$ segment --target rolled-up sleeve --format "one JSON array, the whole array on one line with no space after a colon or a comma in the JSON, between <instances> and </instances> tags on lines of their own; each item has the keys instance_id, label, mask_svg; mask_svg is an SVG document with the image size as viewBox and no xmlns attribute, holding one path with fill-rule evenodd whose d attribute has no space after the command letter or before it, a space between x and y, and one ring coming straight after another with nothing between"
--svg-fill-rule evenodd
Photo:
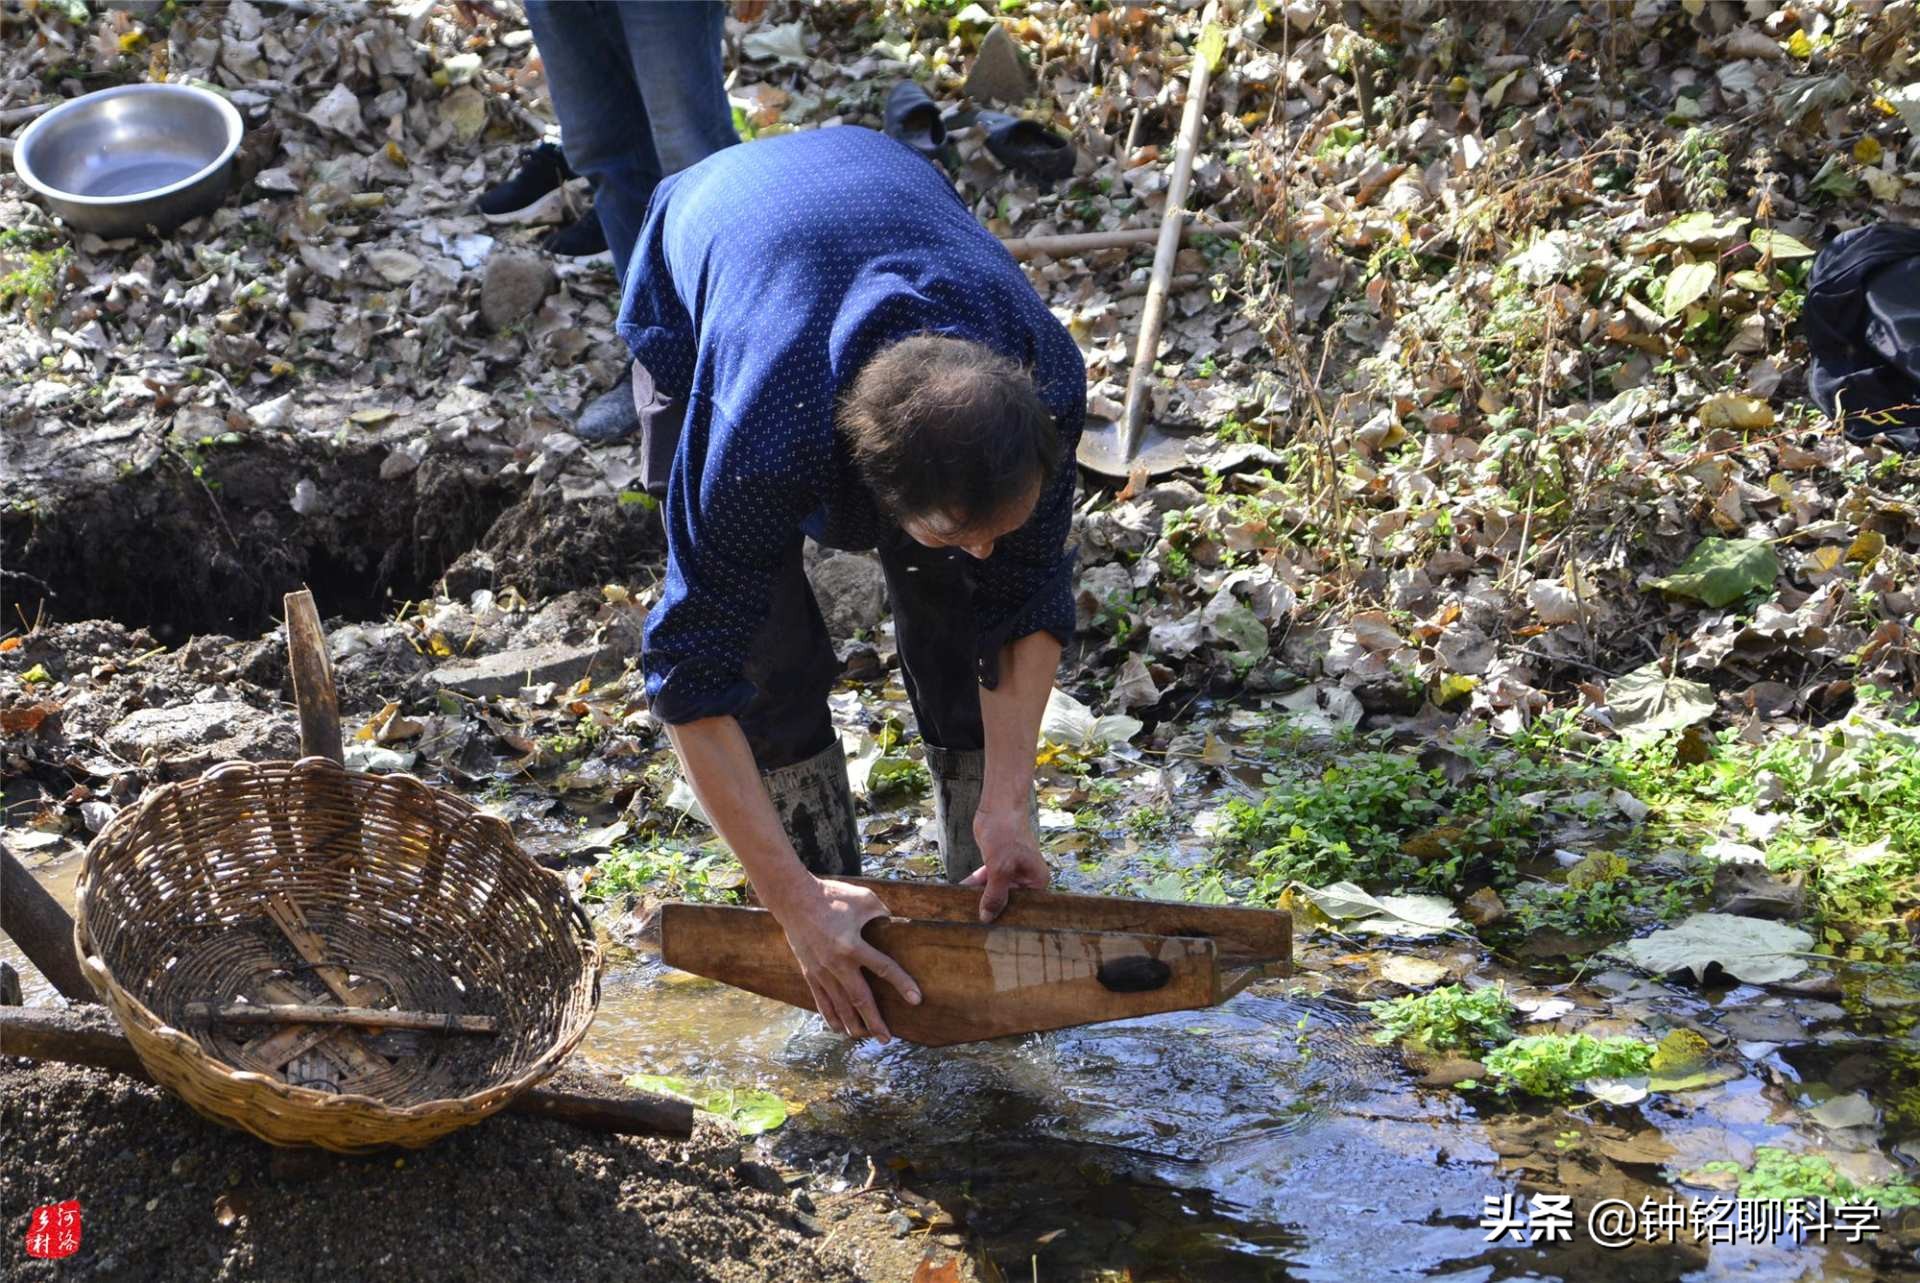
<instances>
[{"instance_id":1,"label":"rolled-up sleeve","mask_svg":"<svg viewBox=\"0 0 1920 1283\"><path fill-rule=\"evenodd\" d=\"M1067 546L1076 482L1075 452L1084 422L1084 383L1074 399L1056 415L1063 447L1062 460L1031 518L1015 532L1003 538L977 573L974 585L974 605L977 634L976 672L981 685L991 690L998 685L1000 652L1009 644L1037 632L1049 632L1064 645L1071 642L1076 620L1072 575L1076 552Z\"/></svg>"},{"instance_id":2,"label":"rolled-up sleeve","mask_svg":"<svg viewBox=\"0 0 1920 1283\"><path fill-rule=\"evenodd\" d=\"M788 451L751 448L752 434L735 430L703 395L690 403L664 508L668 558L662 596L649 615L644 635L642 664L651 711L664 722L678 724L716 716L738 716L755 697L755 687L743 674L751 644L766 619L780 559L771 553L791 540L810 500L795 476Z\"/></svg>"}]
</instances>

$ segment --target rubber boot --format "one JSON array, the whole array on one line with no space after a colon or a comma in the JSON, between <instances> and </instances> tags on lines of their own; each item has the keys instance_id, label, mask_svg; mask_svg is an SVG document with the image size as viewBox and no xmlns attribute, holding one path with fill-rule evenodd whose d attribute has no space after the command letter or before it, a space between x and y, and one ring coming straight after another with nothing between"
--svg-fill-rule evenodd
<instances>
[{"instance_id":1,"label":"rubber boot","mask_svg":"<svg viewBox=\"0 0 1920 1283\"><path fill-rule=\"evenodd\" d=\"M972 827L983 788L985 759L985 750L946 750L929 745L926 750L934 791L936 825L947 881L958 883L982 866L983 861ZM1038 811L1030 811L1036 821Z\"/></svg>"},{"instance_id":2,"label":"rubber boot","mask_svg":"<svg viewBox=\"0 0 1920 1283\"><path fill-rule=\"evenodd\" d=\"M859 839L844 751L837 739L819 754L789 766L761 773L782 824L805 868L819 876L859 876L861 865Z\"/></svg>"}]
</instances>

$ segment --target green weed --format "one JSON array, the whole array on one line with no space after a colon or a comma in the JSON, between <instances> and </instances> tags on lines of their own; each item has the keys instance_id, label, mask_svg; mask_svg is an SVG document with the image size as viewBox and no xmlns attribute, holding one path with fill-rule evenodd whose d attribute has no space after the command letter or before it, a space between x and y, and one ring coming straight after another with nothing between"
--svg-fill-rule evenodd
<instances>
[{"instance_id":1,"label":"green weed","mask_svg":"<svg viewBox=\"0 0 1920 1283\"><path fill-rule=\"evenodd\" d=\"M1615 747L1606 752L1608 762L1635 795L1657 808L1668 832L1723 831L1733 810L1775 811L1783 822L1765 845L1766 864L1776 872L1804 871L1827 946L1836 953L1867 958L1880 950L1858 951L1869 935L1891 936L1899 913L1920 901L1920 731L1912 708L1892 710L1885 692L1863 686L1856 709L1833 725L1773 737L1761 745L1745 744L1730 730L1708 742L1698 760L1685 760L1673 738L1637 748Z\"/></svg>"},{"instance_id":2,"label":"green weed","mask_svg":"<svg viewBox=\"0 0 1920 1283\"><path fill-rule=\"evenodd\" d=\"M1228 804L1225 855L1244 859L1260 893L1274 897L1293 879L1318 887L1342 880L1375 886L1414 886L1450 892L1475 881L1506 888L1518 881L1518 861L1536 851L1549 824L1564 816L1600 817L1599 772L1490 743L1450 745L1457 760L1453 772L1403 753L1372 749L1344 755L1315 775L1281 776L1258 805L1236 800Z\"/></svg>"},{"instance_id":3,"label":"green weed","mask_svg":"<svg viewBox=\"0 0 1920 1283\"><path fill-rule=\"evenodd\" d=\"M1428 992L1366 1003L1366 1007L1381 1028L1373 1037L1380 1043L1400 1041L1431 1050L1474 1050L1513 1039L1514 1033L1509 1022L1515 1010L1502 985L1495 984L1471 992L1458 985L1447 985Z\"/></svg>"},{"instance_id":4,"label":"green weed","mask_svg":"<svg viewBox=\"0 0 1920 1283\"><path fill-rule=\"evenodd\" d=\"M625 893L644 891L666 898L706 902L736 902L745 877L731 854L720 848L690 848L655 842L616 845L585 878L580 894L584 900L603 901Z\"/></svg>"},{"instance_id":5,"label":"green weed","mask_svg":"<svg viewBox=\"0 0 1920 1283\"><path fill-rule=\"evenodd\" d=\"M1840 1173L1828 1159L1815 1154L1796 1154L1770 1146L1755 1149L1753 1166L1748 1170L1729 1160L1704 1163L1702 1171L1731 1173L1739 1175L1738 1195L1742 1198L1773 1200L1823 1200L1854 1203L1869 1202L1890 1210L1920 1205L1920 1187L1897 1179L1878 1184L1858 1185Z\"/></svg>"},{"instance_id":6,"label":"green weed","mask_svg":"<svg viewBox=\"0 0 1920 1283\"><path fill-rule=\"evenodd\" d=\"M1650 917L1670 919L1684 914L1711 885L1710 871L1701 868L1674 881L1651 882L1624 857L1612 852L1594 852L1571 870L1565 883L1525 883L1506 896L1511 933L1522 936L1544 929L1580 937L1618 935Z\"/></svg>"},{"instance_id":7,"label":"green weed","mask_svg":"<svg viewBox=\"0 0 1920 1283\"><path fill-rule=\"evenodd\" d=\"M607 729L591 717L582 717L571 731L554 733L541 738L538 743L544 757L551 762L560 762L583 756L606 737Z\"/></svg>"},{"instance_id":8,"label":"green weed","mask_svg":"<svg viewBox=\"0 0 1920 1283\"><path fill-rule=\"evenodd\" d=\"M0 277L0 308L12 306L16 301L21 302L30 317L53 310L63 293L71 251L63 245L51 250L34 250L25 252L23 265Z\"/></svg>"},{"instance_id":9,"label":"green weed","mask_svg":"<svg viewBox=\"0 0 1920 1283\"><path fill-rule=\"evenodd\" d=\"M1653 1044L1626 1037L1595 1038L1586 1034L1543 1034L1517 1038L1484 1057L1492 1090L1502 1094L1517 1092L1549 1099L1566 1099L1580 1082L1597 1077L1627 1077L1649 1074L1655 1049Z\"/></svg>"}]
</instances>

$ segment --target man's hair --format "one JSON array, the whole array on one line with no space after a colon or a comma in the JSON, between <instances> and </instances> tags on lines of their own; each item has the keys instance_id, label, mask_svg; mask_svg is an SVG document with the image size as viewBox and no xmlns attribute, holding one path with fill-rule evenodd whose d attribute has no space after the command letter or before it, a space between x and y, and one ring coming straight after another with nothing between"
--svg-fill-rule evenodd
<instances>
[{"instance_id":1,"label":"man's hair","mask_svg":"<svg viewBox=\"0 0 1920 1283\"><path fill-rule=\"evenodd\" d=\"M924 333L892 344L869 360L842 395L837 421L862 475L884 511L895 518L935 518L961 531L998 513L1039 486L1043 491L1062 462L1056 424L1024 367L978 343Z\"/></svg>"}]
</instances>

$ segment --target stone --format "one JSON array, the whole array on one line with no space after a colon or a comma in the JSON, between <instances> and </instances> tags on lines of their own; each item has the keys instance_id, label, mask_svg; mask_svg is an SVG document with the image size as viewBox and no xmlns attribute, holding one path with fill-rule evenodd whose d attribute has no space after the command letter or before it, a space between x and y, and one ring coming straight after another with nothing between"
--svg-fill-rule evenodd
<instances>
[{"instance_id":1,"label":"stone","mask_svg":"<svg viewBox=\"0 0 1920 1283\"><path fill-rule=\"evenodd\" d=\"M1733 915L1795 921L1808 912L1808 900L1802 873L1784 876L1772 873L1761 864L1723 863L1716 866L1714 872L1714 905L1717 912Z\"/></svg>"},{"instance_id":2,"label":"stone","mask_svg":"<svg viewBox=\"0 0 1920 1283\"><path fill-rule=\"evenodd\" d=\"M975 101L1014 104L1022 102L1034 92L1034 79L1018 46L1004 26L996 24L985 37L965 82L965 93Z\"/></svg>"},{"instance_id":3,"label":"stone","mask_svg":"<svg viewBox=\"0 0 1920 1283\"><path fill-rule=\"evenodd\" d=\"M823 556L809 571L809 578L831 638L848 638L858 631L874 629L886 615L887 601L884 575L876 556L860 553L837 553Z\"/></svg>"},{"instance_id":4,"label":"stone","mask_svg":"<svg viewBox=\"0 0 1920 1283\"><path fill-rule=\"evenodd\" d=\"M615 664L595 664L603 656L601 646L571 646L552 644L497 652L475 659L442 665L429 675L433 685L477 696L510 696L526 686L536 686L550 682L564 688L591 674L604 678L614 676Z\"/></svg>"},{"instance_id":5,"label":"stone","mask_svg":"<svg viewBox=\"0 0 1920 1283\"><path fill-rule=\"evenodd\" d=\"M1152 510L1154 523L1157 528L1168 512L1185 512L1199 506L1203 500L1201 492L1188 482L1175 479L1155 485L1145 491L1141 498Z\"/></svg>"},{"instance_id":6,"label":"stone","mask_svg":"<svg viewBox=\"0 0 1920 1283\"><path fill-rule=\"evenodd\" d=\"M555 286L557 277L550 263L533 254L514 252L497 252L489 256L482 283L480 307L483 320L491 330L498 332L531 317Z\"/></svg>"},{"instance_id":7,"label":"stone","mask_svg":"<svg viewBox=\"0 0 1920 1283\"><path fill-rule=\"evenodd\" d=\"M443 578L444 592L455 601L469 599L475 591L494 589L498 579L498 568L492 554L480 549L472 549L460 555L446 571Z\"/></svg>"},{"instance_id":8,"label":"stone","mask_svg":"<svg viewBox=\"0 0 1920 1283\"><path fill-rule=\"evenodd\" d=\"M1488 1074L1482 1062L1463 1058L1449 1057L1428 1065L1419 1081L1424 1086L1440 1088L1451 1088L1462 1082L1484 1080Z\"/></svg>"},{"instance_id":9,"label":"stone","mask_svg":"<svg viewBox=\"0 0 1920 1283\"><path fill-rule=\"evenodd\" d=\"M172 772L195 773L216 762L239 759L254 760L291 759L299 756L297 735L291 717L280 717L237 700L205 702L170 708L141 708L107 730L103 738L108 748L125 759L137 762L155 761Z\"/></svg>"},{"instance_id":10,"label":"stone","mask_svg":"<svg viewBox=\"0 0 1920 1283\"><path fill-rule=\"evenodd\" d=\"M1461 917L1477 928L1489 927L1507 917L1507 908L1499 895L1490 887L1483 887L1466 898L1460 905Z\"/></svg>"}]
</instances>

